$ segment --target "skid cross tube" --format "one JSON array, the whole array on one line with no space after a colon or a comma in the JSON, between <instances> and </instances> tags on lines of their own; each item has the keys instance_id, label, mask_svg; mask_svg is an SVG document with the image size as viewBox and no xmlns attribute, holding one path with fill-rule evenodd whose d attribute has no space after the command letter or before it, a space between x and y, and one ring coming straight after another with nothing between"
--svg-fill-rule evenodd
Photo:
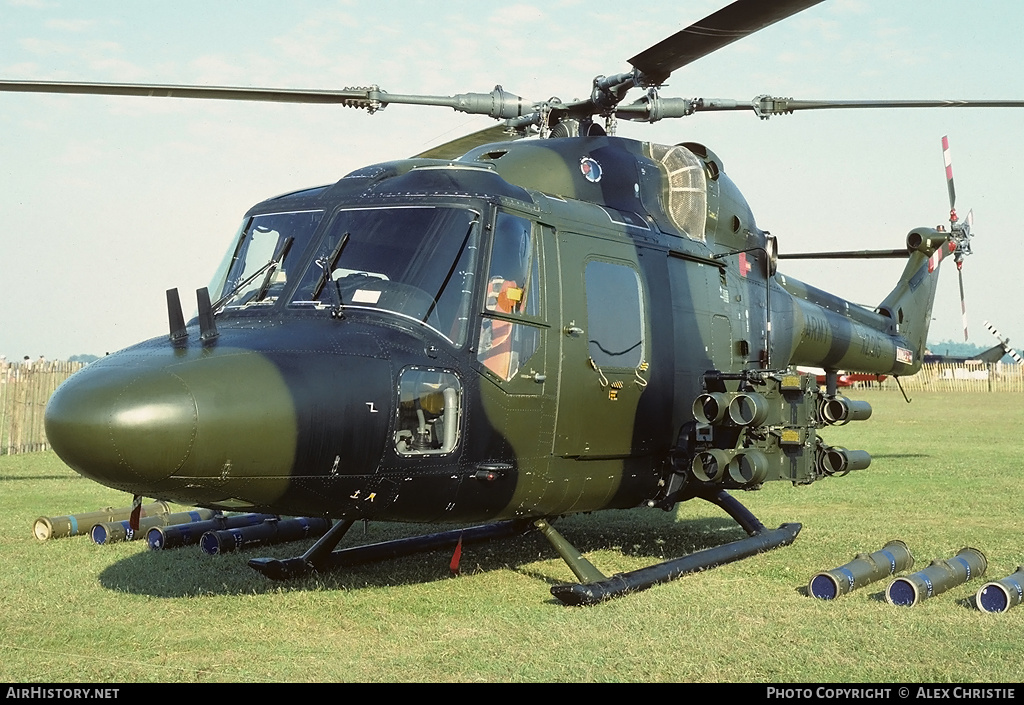
<instances>
[{"instance_id":1,"label":"skid cross tube","mask_svg":"<svg viewBox=\"0 0 1024 705\"><path fill-rule=\"evenodd\" d=\"M454 547L460 540L465 544L477 543L511 536L531 529L530 521L510 520L492 524L482 525L346 548L335 551L317 550L319 546L315 545L306 553L315 555L312 561L305 556L286 559L258 558L249 560L249 566L271 579L284 580L302 576L312 572L326 572L350 566L384 560L444 548ZM334 541L341 540L339 535Z\"/></svg>"},{"instance_id":2,"label":"skid cross tube","mask_svg":"<svg viewBox=\"0 0 1024 705\"><path fill-rule=\"evenodd\" d=\"M777 529L769 530L745 507L723 490L700 497L722 508L749 534L747 538L695 552L686 556L625 573L619 573L605 580L581 584L567 584L552 586L551 594L567 606L592 605L631 592L643 590L660 583L669 581L688 573L709 569L792 543L801 529L801 523L784 523Z\"/></svg>"}]
</instances>

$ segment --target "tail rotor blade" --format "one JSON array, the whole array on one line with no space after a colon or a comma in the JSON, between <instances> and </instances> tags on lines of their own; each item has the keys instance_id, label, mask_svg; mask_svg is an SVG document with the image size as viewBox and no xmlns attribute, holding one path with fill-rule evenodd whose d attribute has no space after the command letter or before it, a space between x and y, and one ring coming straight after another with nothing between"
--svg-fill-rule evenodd
<instances>
[{"instance_id":1,"label":"tail rotor blade","mask_svg":"<svg viewBox=\"0 0 1024 705\"><path fill-rule=\"evenodd\" d=\"M948 136L942 136L942 143L943 153L950 206L950 222L955 223L957 219L955 211L955 192L951 162L951 155L949 145Z\"/></svg>"},{"instance_id":2,"label":"tail rotor blade","mask_svg":"<svg viewBox=\"0 0 1024 705\"><path fill-rule=\"evenodd\" d=\"M960 295L961 300L962 318L964 333L964 337L965 343L968 339L968 330L967 317L962 270L962 262L958 261L957 263Z\"/></svg>"}]
</instances>

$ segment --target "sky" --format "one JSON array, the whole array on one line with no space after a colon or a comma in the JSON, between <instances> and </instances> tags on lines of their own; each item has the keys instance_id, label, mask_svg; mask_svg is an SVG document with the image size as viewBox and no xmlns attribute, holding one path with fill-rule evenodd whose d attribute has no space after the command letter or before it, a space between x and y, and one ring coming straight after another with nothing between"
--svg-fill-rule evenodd
<instances>
[{"instance_id":1,"label":"sky","mask_svg":"<svg viewBox=\"0 0 1024 705\"><path fill-rule=\"evenodd\" d=\"M0 353L11 359L105 354L168 331L164 290L178 287L187 313L194 308L194 289L207 285L249 206L273 195L335 181L360 166L405 157L495 123L442 108L392 105L377 114L331 105L290 105L152 98L0 93ZM530 100L582 98L596 75L626 72L628 58L726 4L724 0L647 3L640 13L622 2L569 0L512 3L315 0L310 1L0 0L0 79L123 82L327 89L375 84L392 93L442 95L489 91L496 85ZM752 113L705 113L652 125L620 121L618 135L666 143L700 142L715 152L752 207L758 226L777 236L782 251L900 248L911 228L947 223L949 208L941 149L942 135L950 138L959 214L974 210L974 253L963 265L971 341L986 346L996 342L981 324L988 319L1018 346L1024 342L1024 316L1018 272L1023 237L1017 212L1024 183L1024 109L814 110L759 121ZM762 94L808 99L1024 99L1024 7L1014 0L970 2L947 0L828 0L676 71L661 95L748 100ZM902 261L781 263L781 272L873 308L900 276ZM929 341L963 340L956 270L948 260L942 272Z\"/></svg>"}]
</instances>

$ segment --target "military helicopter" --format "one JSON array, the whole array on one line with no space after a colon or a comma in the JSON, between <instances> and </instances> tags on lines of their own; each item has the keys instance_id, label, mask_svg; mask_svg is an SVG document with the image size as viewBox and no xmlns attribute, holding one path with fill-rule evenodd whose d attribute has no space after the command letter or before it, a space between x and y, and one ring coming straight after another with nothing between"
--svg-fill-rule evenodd
<instances>
[{"instance_id":1,"label":"military helicopter","mask_svg":"<svg viewBox=\"0 0 1024 705\"><path fill-rule=\"evenodd\" d=\"M566 604L587 604L792 542L800 524L768 529L728 492L755 489L772 479L800 485L869 466L868 453L827 445L818 432L828 425L867 419L870 407L837 394L836 369L901 376L920 368L941 260L969 252L970 228L915 228L898 254L908 261L888 297L870 310L778 273L776 239L757 226L750 208L713 151L697 143L662 145L614 136L616 120L654 121L702 112L744 110L763 118L804 109L949 106L951 101L807 101L762 96L750 101L662 97L659 90L673 71L822 0L737 1L630 58L631 71L595 78L587 99L532 101L503 90L442 96L393 95L375 86L332 91L0 81L0 90L209 99L333 103L372 112L394 104L440 106L502 120L500 124L408 159L359 168L337 182L268 199L250 209L208 288L197 291L197 317L186 324L177 291L168 291L168 335L137 344L92 364L57 390L47 409L47 435L58 455L80 474L131 494L220 509L331 517L336 526L299 558L252 560L249 565L275 579L406 553L540 530L581 581L551 589ZM750 535L738 541L610 579L587 561L550 525L563 514L642 506L668 509L696 497L717 504ZM471 524L466 528L381 544L333 550L358 520ZM825 391L795 372L795 365L820 366L828 372ZM957 106L1022 107L1019 101L960 101Z\"/></svg>"},{"instance_id":2,"label":"military helicopter","mask_svg":"<svg viewBox=\"0 0 1024 705\"><path fill-rule=\"evenodd\" d=\"M957 356L926 351L924 363L954 364L973 363L995 364L1009 356L1015 364L1024 364L1024 358L1013 348L1009 344L1009 338L1004 338L988 321L984 321L983 326L998 340L997 344L988 349L971 356Z\"/></svg>"}]
</instances>

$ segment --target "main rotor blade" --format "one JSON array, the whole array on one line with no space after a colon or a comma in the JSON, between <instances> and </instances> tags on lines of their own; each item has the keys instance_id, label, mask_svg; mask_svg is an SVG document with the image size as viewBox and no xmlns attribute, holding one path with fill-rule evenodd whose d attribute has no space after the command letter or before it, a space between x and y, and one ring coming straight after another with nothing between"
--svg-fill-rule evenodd
<instances>
[{"instance_id":1,"label":"main rotor blade","mask_svg":"<svg viewBox=\"0 0 1024 705\"><path fill-rule=\"evenodd\" d=\"M652 46L630 59L629 63L644 74L645 82L654 85L661 84L675 70L746 36L817 4L823 0L737 0L731 4Z\"/></svg>"},{"instance_id":2,"label":"main rotor blade","mask_svg":"<svg viewBox=\"0 0 1024 705\"><path fill-rule=\"evenodd\" d=\"M628 105L620 105L615 108L616 117L629 120L654 122L666 118L685 117L697 112L742 111L751 111L764 120L775 115L790 114L797 110L824 109L856 109L879 108L893 109L908 108L1024 108L1024 100L970 100L948 99L924 100L800 100L763 95L748 101L719 98L668 98L652 93Z\"/></svg>"},{"instance_id":3,"label":"main rotor blade","mask_svg":"<svg viewBox=\"0 0 1024 705\"><path fill-rule=\"evenodd\" d=\"M0 91L70 94L159 97L224 100L304 103L332 103L351 104L355 107L365 107L356 103L367 100L368 88L347 88L341 91L326 91L178 85L27 81L14 81L2 80L0 84Z\"/></svg>"},{"instance_id":4,"label":"main rotor blade","mask_svg":"<svg viewBox=\"0 0 1024 705\"><path fill-rule=\"evenodd\" d=\"M917 108L963 108L1024 107L1024 100L970 100L948 99L924 100L798 100L768 96L760 96L747 103L724 99L702 99L695 102L693 112L706 111L752 110L762 118L791 113L797 110L824 109Z\"/></svg>"},{"instance_id":5,"label":"main rotor blade","mask_svg":"<svg viewBox=\"0 0 1024 705\"><path fill-rule=\"evenodd\" d=\"M0 80L0 91L154 97L273 102L328 104L339 104L349 107L365 109L372 113L392 103L449 107L459 112L488 115L495 118L516 118L535 112L535 106L520 97L506 92L498 86L490 93L468 93L451 96L431 96L391 94L376 87L350 87L340 90L275 89L184 85L91 83Z\"/></svg>"}]
</instances>

